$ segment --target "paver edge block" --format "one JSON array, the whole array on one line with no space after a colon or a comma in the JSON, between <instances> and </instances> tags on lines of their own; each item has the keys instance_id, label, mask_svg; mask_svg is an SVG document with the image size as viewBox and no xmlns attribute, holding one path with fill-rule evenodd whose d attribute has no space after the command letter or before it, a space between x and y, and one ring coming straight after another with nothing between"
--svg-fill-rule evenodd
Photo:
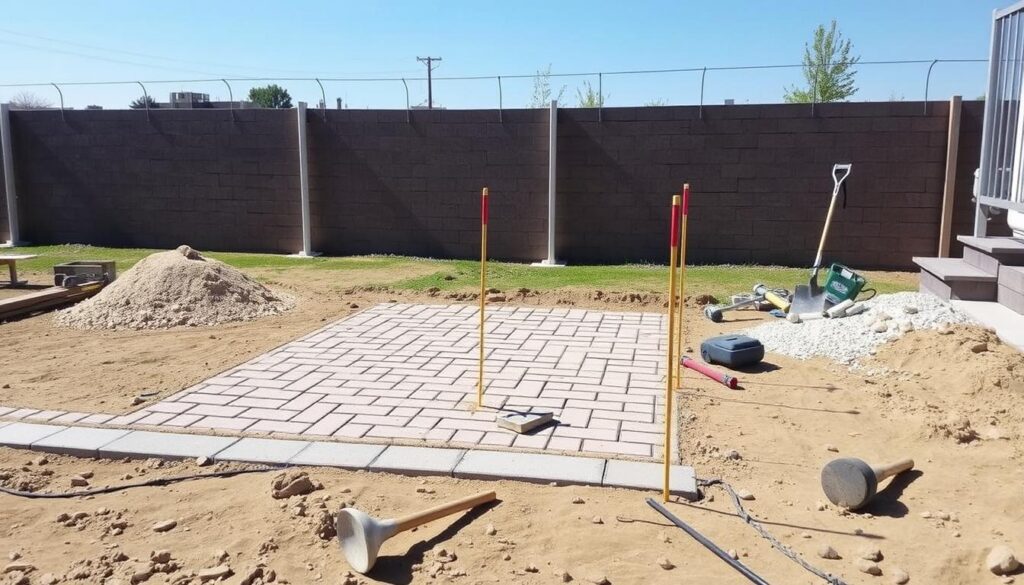
<instances>
[{"instance_id":1,"label":"paver edge block","mask_svg":"<svg viewBox=\"0 0 1024 585\"><path fill-rule=\"evenodd\" d=\"M619 460L608 460L604 473L602 484L607 487L618 487L632 489L660 491L662 487L663 477L663 465L659 463L654 463ZM697 500L699 496L696 480L695 470L690 466L672 465L670 479L671 493L689 500Z\"/></svg>"},{"instance_id":2,"label":"paver edge block","mask_svg":"<svg viewBox=\"0 0 1024 585\"><path fill-rule=\"evenodd\" d=\"M228 437L212 435L202 435L149 431L133 431L99 448L99 457L114 458L144 458L155 457L165 459L186 459L204 456L211 457L238 441L238 437ZM159 441L161 445L151 448L138 447L139 442L151 439Z\"/></svg>"},{"instance_id":3,"label":"paver edge block","mask_svg":"<svg viewBox=\"0 0 1024 585\"><path fill-rule=\"evenodd\" d=\"M309 446L310 441L245 437L216 453L213 457L215 461L230 461L276 465L286 465L290 459ZM278 450L277 455L272 452Z\"/></svg>"},{"instance_id":4,"label":"paver edge block","mask_svg":"<svg viewBox=\"0 0 1024 585\"><path fill-rule=\"evenodd\" d=\"M30 448L31 444L44 438L68 428L67 426L13 422L0 429L0 446L26 449Z\"/></svg>"},{"instance_id":5,"label":"paver edge block","mask_svg":"<svg viewBox=\"0 0 1024 585\"><path fill-rule=\"evenodd\" d=\"M385 472L411 476L434 475L442 475L451 476L454 470L467 452L463 449L459 449L390 445L366 468L375 472ZM429 462L431 457L442 460L434 463Z\"/></svg>"},{"instance_id":6,"label":"paver edge block","mask_svg":"<svg viewBox=\"0 0 1024 585\"><path fill-rule=\"evenodd\" d=\"M290 465L333 467L345 469L366 469L388 446L376 444L318 441L311 443L300 451L287 462ZM323 450L338 449L342 458L348 458L351 463L341 463L330 460L332 453L323 453Z\"/></svg>"},{"instance_id":7,"label":"paver edge block","mask_svg":"<svg viewBox=\"0 0 1024 585\"><path fill-rule=\"evenodd\" d=\"M64 430L53 434L34 442L31 446L31 450L83 457L98 457L99 448L116 440L130 433L128 430L85 427L69 427Z\"/></svg>"},{"instance_id":8,"label":"paver edge block","mask_svg":"<svg viewBox=\"0 0 1024 585\"><path fill-rule=\"evenodd\" d=\"M606 460L602 459L551 454L474 450L465 455L453 473L456 478L471 479L507 479L540 483L557 482L561 484L588 485L601 486L605 471ZM551 472L542 471L547 466L553 468Z\"/></svg>"}]
</instances>

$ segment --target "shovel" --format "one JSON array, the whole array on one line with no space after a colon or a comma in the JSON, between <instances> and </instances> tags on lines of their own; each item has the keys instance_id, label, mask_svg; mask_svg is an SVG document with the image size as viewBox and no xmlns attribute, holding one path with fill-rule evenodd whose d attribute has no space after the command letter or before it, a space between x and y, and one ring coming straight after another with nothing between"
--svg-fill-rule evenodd
<instances>
[{"instance_id":1,"label":"shovel","mask_svg":"<svg viewBox=\"0 0 1024 585\"><path fill-rule=\"evenodd\" d=\"M832 171L834 186L832 196L820 241L808 285L796 285L790 312L795 314L820 313L829 308L824 289L820 287L817 281L818 274L822 260L823 251L841 186L851 172L852 164L834 164Z\"/></svg>"}]
</instances>

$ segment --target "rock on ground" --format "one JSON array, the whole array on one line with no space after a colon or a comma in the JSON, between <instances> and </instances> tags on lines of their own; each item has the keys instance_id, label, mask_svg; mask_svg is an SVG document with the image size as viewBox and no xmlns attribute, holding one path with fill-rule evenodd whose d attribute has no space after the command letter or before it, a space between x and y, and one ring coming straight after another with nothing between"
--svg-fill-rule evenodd
<instances>
[{"instance_id":1,"label":"rock on ground","mask_svg":"<svg viewBox=\"0 0 1024 585\"><path fill-rule=\"evenodd\" d=\"M986 567L993 573L997 575L1006 575L1014 572L1021 566L1013 551L1008 547L1004 545L997 545L991 549L986 558Z\"/></svg>"}]
</instances>

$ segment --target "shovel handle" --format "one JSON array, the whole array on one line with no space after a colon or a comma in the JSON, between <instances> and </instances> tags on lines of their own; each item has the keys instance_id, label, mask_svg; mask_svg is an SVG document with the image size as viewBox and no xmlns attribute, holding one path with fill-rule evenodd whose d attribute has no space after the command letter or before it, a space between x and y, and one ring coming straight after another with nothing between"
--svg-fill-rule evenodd
<instances>
[{"instance_id":1,"label":"shovel handle","mask_svg":"<svg viewBox=\"0 0 1024 585\"><path fill-rule=\"evenodd\" d=\"M398 532L402 532L455 513L473 508L496 499L496 494L493 490L465 497L396 519Z\"/></svg>"},{"instance_id":2,"label":"shovel handle","mask_svg":"<svg viewBox=\"0 0 1024 585\"><path fill-rule=\"evenodd\" d=\"M875 475L878 482L880 482L887 478L914 468L914 461L908 458L894 462L889 464L870 466Z\"/></svg>"},{"instance_id":3,"label":"shovel handle","mask_svg":"<svg viewBox=\"0 0 1024 585\"><path fill-rule=\"evenodd\" d=\"M812 270L812 278L816 277L821 264L824 246L826 241L834 211L840 188L842 184L850 174L852 168L852 164L834 164L832 170L832 174L834 182L834 188L825 223Z\"/></svg>"}]
</instances>

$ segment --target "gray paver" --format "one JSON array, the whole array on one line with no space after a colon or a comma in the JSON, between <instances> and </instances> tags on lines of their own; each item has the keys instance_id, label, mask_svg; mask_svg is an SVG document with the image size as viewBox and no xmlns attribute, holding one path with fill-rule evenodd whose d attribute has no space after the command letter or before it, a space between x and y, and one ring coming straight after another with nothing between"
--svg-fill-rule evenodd
<instances>
[{"instance_id":1,"label":"gray paver","mask_svg":"<svg viewBox=\"0 0 1024 585\"><path fill-rule=\"evenodd\" d=\"M53 434L68 428L69 427L63 426L14 422L0 429L0 445L16 448L29 448L31 444Z\"/></svg>"},{"instance_id":2,"label":"gray paver","mask_svg":"<svg viewBox=\"0 0 1024 585\"><path fill-rule=\"evenodd\" d=\"M653 463L617 460L609 460L604 472L603 485L613 487L624 487L628 488L661 491L663 487L663 465L659 463ZM688 499L696 499L698 495L695 475L693 467L673 465L670 471L670 483L671 493L683 496Z\"/></svg>"},{"instance_id":3,"label":"gray paver","mask_svg":"<svg viewBox=\"0 0 1024 585\"><path fill-rule=\"evenodd\" d=\"M175 459L206 457L212 457L238 440L238 438L144 431L132 431L131 433L100 448L98 453L102 457L157 457Z\"/></svg>"},{"instance_id":4,"label":"gray paver","mask_svg":"<svg viewBox=\"0 0 1024 585\"><path fill-rule=\"evenodd\" d=\"M459 462L467 452L465 450L422 447L390 446L369 465L369 470L396 473L411 475L451 475Z\"/></svg>"},{"instance_id":5,"label":"gray paver","mask_svg":"<svg viewBox=\"0 0 1024 585\"><path fill-rule=\"evenodd\" d=\"M537 482L555 482L567 484L590 485L601 485L605 464L603 459L577 457L560 455L490 451L471 451L464 456L454 472L455 477L464 478L493 479L512 479Z\"/></svg>"},{"instance_id":6,"label":"gray paver","mask_svg":"<svg viewBox=\"0 0 1024 585\"><path fill-rule=\"evenodd\" d=\"M354 469L366 469L387 447L383 445L377 445L357 443L322 442L314 442L302 450L287 462L292 465L316 465Z\"/></svg>"},{"instance_id":7,"label":"gray paver","mask_svg":"<svg viewBox=\"0 0 1024 585\"><path fill-rule=\"evenodd\" d=\"M278 464L282 465L287 463L301 451L311 444L307 441L302 441L255 438L243 438L215 455L215 459L219 461L236 461L256 463Z\"/></svg>"},{"instance_id":8,"label":"gray paver","mask_svg":"<svg viewBox=\"0 0 1024 585\"><path fill-rule=\"evenodd\" d=\"M129 433L131 431L116 429L107 429L83 427L71 427L34 442L30 448L36 450L85 457L98 457L98 449L103 446Z\"/></svg>"}]
</instances>

